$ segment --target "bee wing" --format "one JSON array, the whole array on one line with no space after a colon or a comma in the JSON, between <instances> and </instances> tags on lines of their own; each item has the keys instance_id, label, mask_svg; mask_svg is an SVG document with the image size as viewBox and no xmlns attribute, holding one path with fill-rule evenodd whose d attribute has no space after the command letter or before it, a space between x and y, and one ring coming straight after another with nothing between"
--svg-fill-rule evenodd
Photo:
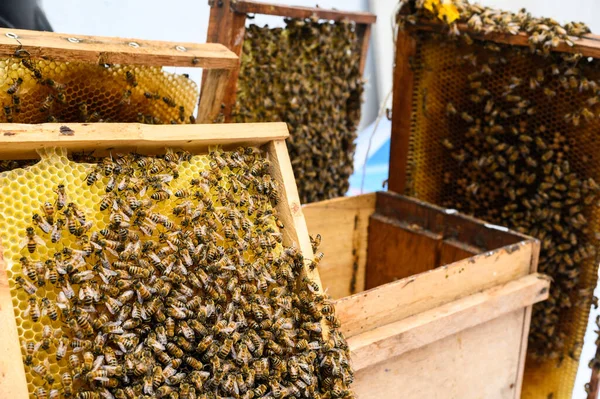
<instances>
[{"instance_id":1,"label":"bee wing","mask_svg":"<svg viewBox=\"0 0 600 399\"><path fill-rule=\"evenodd\" d=\"M96 357L93 364L92 371L95 371L99 369L102 365L104 361L104 355L99 355L101 356Z\"/></svg>"},{"instance_id":2,"label":"bee wing","mask_svg":"<svg viewBox=\"0 0 600 399\"><path fill-rule=\"evenodd\" d=\"M107 250L114 256L118 258L118 253L113 249L109 247L106 247L106 251Z\"/></svg>"},{"instance_id":3,"label":"bee wing","mask_svg":"<svg viewBox=\"0 0 600 399\"><path fill-rule=\"evenodd\" d=\"M43 342L39 341L41 342L36 343L34 347L34 353L38 351L41 346Z\"/></svg>"},{"instance_id":4,"label":"bee wing","mask_svg":"<svg viewBox=\"0 0 600 399\"><path fill-rule=\"evenodd\" d=\"M143 186L140 192L140 196L143 197L145 196L147 189L147 187L145 186Z\"/></svg>"},{"instance_id":5,"label":"bee wing","mask_svg":"<svg viewBox=\"0 0 600 399\"><path fill-rule=\"evenodd\" d=\"M22 249L27 245L28 241L29 241L27 236L23 238L19 245L20 249Z\"/></svg>"},{"instance_id":6,"label":"bee wing","mask_svg":"<svg viewBox=\"0 0 600 399\"><path fill-rule=\"evenodd\" d=\"M33 239L38 245L44 245L46 244L44 240L40 237L36 235L35 236L34 234Z\"/></svg>"}]
</instances>

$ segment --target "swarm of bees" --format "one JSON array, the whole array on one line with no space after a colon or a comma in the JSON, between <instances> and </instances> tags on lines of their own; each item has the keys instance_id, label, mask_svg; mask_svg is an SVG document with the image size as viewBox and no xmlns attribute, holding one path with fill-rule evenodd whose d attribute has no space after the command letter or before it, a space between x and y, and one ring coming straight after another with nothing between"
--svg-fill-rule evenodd
<instances>
[{"instance_id":1,"label":"swarm of bees","mask_svg":"<svg viewBox=\"0 0 600 399\"><path fill-rule=\"evenodd\" d=\"M287 19L285 29L251 26L246 31L238 85L237 102L233 111L233 119L237 122L263 122L282 121L288 124L290 135L287 144L298 185L300 200L304 203L324 200L345 195L349 187L349 176L353 173L354 142L359 121L363 81L359 70L360 56L355 26L349 22L331 23L320 23L314 19Z\"/></svg>"},{"instance_id":2,"label":"swarm of bees","mask_svg":"<svg viewBox=\"0 0 600 399\"><path fill-rule=\"evenodd\" d=\"M597 61L584 59L581 54L557 53L551 51L561 43L573 46L573 37L589 33L589 28L582 23L571 23L564 26L549 18L533 18L525 9L515 14L471 4L465 1L454 1L460 12L460 19L449 26L449 35L421 32L416 34L418 54L411 66L415 73L415 95L419 105L412 130L412 149L409 162L409 193L430 201L471 214L496 224L503 225L538 238L542 244L539 271L550 275L553 279L550 299L534 307L530 336L529 353L539 360L553 360L559 367L566 355L578 360L582 338L578 323L585 325L595 283L597 266L598 197L600 192L598 168L593 160L597 152L596 132L600 99L600 84ZM465 23L475 32L516 34L523 31L529 35L530 47L517 47L473 39L466 33L458 32L457 23ZM413 13L399 15L400 26L409 27L421 18L432 19L422 1L410 2ZM423 157L431 150L439 154L437 165L428 164L423 168ZM428 97L423 96L421 87L427 87Z\"/></svg>"},{"instance_id":3,"label":"swarm of bees","mask_svg":"<svg viewBox=\"0 0 600 399\"><path fill-rule=\"evenodd\" d=\"M213 147L207 157L208 167L188 182L182 182L179 169L195 159L188 152L167 150L164 156L156 157L128 154L107 158L92 167L82 185L101 187L105 193L95 210L84 209L69 200L64 183L55 188L56 197L40 204L40 212L33 215L22 242L21 273L15 279L17 287L28 295L28 318L45 323L41 342L23 341L24 364L36 375L34 396L38 398L235 398L353 398L349 387L353 379L348 350L331 302L306 275L306 268L315 268L322 255L308 261L295 246L284 247L276 207L280 189L269 173L270 164L257 149L241 147L229 153ZM38 361L38 351L54 352L57 362L68 362L68 371L55 376L48 361ZM75 239L76 245L66 245L47 259L36 256L42 242L67 243ZM55 301L39 295L39 288L51 286L59 292ZM99 211L106 215L105 225L95 224L88 215ZM312 241L315 250L321 240L319 236ZM49 326L60 321L60 330Z\"/></svg>"},{"instance_id":4,"label":"swarm of bees","mask_svg":"<svg viewBox=\"0 0 600 399\"><path fill-rule=\"evenodd\" d=\"M71 122L137 122L153 124L172 124L189 123L193 116L198 94L196 84L186 76L169 74L156 67L109 65L99 65L76 62L65 63L31 58L27 51L21 49L13 57L0 61L0 97L3 109L0 113L0 122L18 123Z\"/></svg>"}]
</instances>

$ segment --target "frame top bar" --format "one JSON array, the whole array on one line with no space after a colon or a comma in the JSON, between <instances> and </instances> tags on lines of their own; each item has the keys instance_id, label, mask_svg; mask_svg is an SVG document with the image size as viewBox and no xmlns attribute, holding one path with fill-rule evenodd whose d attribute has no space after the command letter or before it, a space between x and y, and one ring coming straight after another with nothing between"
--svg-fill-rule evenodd
<instances>
[{"instance_id":1,"label":"frame top bar","mask_svg":"<svg viewBox=\"0 0 600 399\"><path fill-rule=\"evenodd\" d=\"M83 123L11 124L0 124L0 159L35 159L39 157L37 151L45 148L56 147L66 148L69 152L76 151L94 152L95 157L114 151L134 150L144 153L160 153L167 147L190 150L203 149L210 145L242 145L259 146L275 140L285 140L289 135L286 123L275 122L273 123L164 125L149 125L134 123Z\"/></svg>"},{"instance_id":2,"label":"frame top bar","mask_svg":"<svg viewBox=\"0 0 600 399\"><path fill-rule=\"evenodd\" d=\"M209 69L227 69L236 68L238 61L238 57L223 45L214 43L200 44L142 40L113 37L89 36L25 30L0 28L0 56L17 56L49 59L66 62L78 61L101 64L128 64L152 66L176 66L197 67Z\"/></svg>"},{"instance_id":3,"label":"frame top bar","mask_svg":"<svg viewBox=\"0 0 600 399\"><path fill-rule=\"evenodd\" d=\"M358 24L371 24L375 23L377 18L374 14L366 12L350 12L317 8L268 4L249 0L239 0L231 5L232 9L239 13L262 14L271 15L294 18L308 18L315 15L321 19L333 20L336 21L347 20L352 21Z\"/></svg>"},{"instance_id":4,"label":"frame top bar","mask_svg":"<svg viewBox=\"0 0 600 399\"><path fill-rule=\"evenodd\" d=\"M590 34L580 38L574 37L569 38L573 41L574 46L570 46L563 41L555 48L550 49L554 52L571 53L576 54L580 53L585 57L600 58L600 36ZM483 32L478 33L469 28L467 24L461 23L458 26L459 31L468 34L474 39L490 41L503 44L526 47L530 45L529 40L529 36L526 32L521 32L515 35L504 33L494 33L484 34ZM435 22L420 21L414 26L407 26L408 31L419 31L441 32L445 27L443 24Z\"/></svg>"}]
</instances>

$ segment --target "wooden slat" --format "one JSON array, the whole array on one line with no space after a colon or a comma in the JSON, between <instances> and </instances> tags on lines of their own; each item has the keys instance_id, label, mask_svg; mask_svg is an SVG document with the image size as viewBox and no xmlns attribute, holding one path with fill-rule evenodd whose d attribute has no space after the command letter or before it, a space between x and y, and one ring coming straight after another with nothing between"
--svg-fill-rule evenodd
<instances>
[{"instance_id":1,"label":"wooden slat","mask_svg":"<svg viewBox=\"0 0 600 399\"><path fill-rule=\"evenodd\" d=\"M369 217L375 211L375 193L351 197L340 198L304 205L303 210L310 234L314 236L319 233L323 239L319 248L325 255L318 268L323 285L329 295L336 299L349 296L356 292L365 291L365 275L367 255ZM350 288L353 275L356 275L355 292L351 292Z\"/></svg>"},{"instance_id":2,"label":"wooden slat","mask_svg":"<svg viewBox=\"0 0 600 399\"><path fill-rule=\"evenodd\" d=\"M358 334L381 326L434 308L441 305L492 287L530 274L532 264L539 255L538 241L532 239L507 247L492 251L415 276L396 281L374 289L336 301L336 311L342 323L342 330L347 338Z\"/></svg>"},{"instance_id":3,"label":"wooden slat","mask_svg":"<svg viewBox=\"0 0 600 399\"><path fill-rule=\"evenodd\" d=\"M600 390L600 370L592 368L591 378L589 384L589 391L586 399L598 399ZM596 349L595 358L600 357L600 344Z\"/></svg>"},{"instance_id":4,"label":"wooden slat","mask_svg":"<svg viewBox=\"0 0 600 399\"><path fill-rule=\"evenodd\" d=\"M518 347L521 340L521 328L524 311L518 310L470 329L465 330L420 348L359 371L355 375L355 381L352 388L357 397L364 399L384 399L392 398L413 399L433 398L448 399L516 399L520 397L517 391ZM535 399L548 399L544 397Z\"/></svg>"},{"instance_id":5,"label":"wooden slat","mask_svg":"<svg viewBox=\"0 0 600 399\"><path fill-rule=\"evenodd\" d=\"M293 246L299 249L306 260L312 260L314 257L306 223L303 213L291 164L285 141L281 140L277 140L268 142L266 147L271 165L270 170L272 178L279 183L279 204L277 208L279 217L283 224L289 228L283 228L283 244L287 246ZM301 277L307 277L312 281L317 283L319 287L319 291L323 293L323 288L318 269L310 270L306 264ZM329 328L324 319L321 323L324 339L328 339L329 335ZM235 126L235 124L230 124L230 126Z\"/></svg>"},{"instance_id":6,"label":"wooden slat","mask_svg":"<svg viewBox=\"0 0 600 399\"><path fill-rule=\"evenodd\" d=\"M1 242L0 243L0 352L0 392L2 397L7 398L27 398L29 394L25 375L25 371L21 353L19 337L17 329L8 279L6 271L6 264L4 260Z\"/></svg>"},{"instance_id":7,"label":"wooden slat","mask_svg":"<svg viewBox=\"0 0 600 399\"><path fill-rule=\"evenodd\" d=\"M396 53L394 74L392 126L388 190L402 194L406 192L407 186L407 180L409 148L411 129L411 120L413 109L413 100L414 74L411 67L411 63L416 55L416 40L406 31L399 30L396 42Z\"/></svg>"},{"instance_id":8,"label":"wooden slat","mask_svg":"<svg viewBox=\"0 0 600 399\"><path fill-rule=\"evenodd\" d=\"M229 83L229 79L231 74L231 70L221 69L216 70L209 70L204 72L203 75L202 89L200 93L200 97L198 109L197 123L213 123L223 109L225 93Z\"/></svg>"},{"instance_id":9,"label":"wooden slat","mask_svg":"<svg viewBox=\"0 0 600 399\"><path fill-rule=\"evenodd\" d=\"M557 47L551 49L554 52L561 52L577 54L581 54L585 57L589 57L600 58L600 36L596 35L587 35L581 38L570 37L575 46L572 47L562 41ZM468 33L471 38L516 46L529 46L529 35L525 32L521 32L517 35L513 35L506 33L493 33L485 34L482 32L478 33L469 28L466 24L458 24L458 29L462 32ZM420 21L417 25L407 30L416 30L442 32L445 28L444 25L434 22L424 21Z\"/></svg>"},{"instance_id":10,"label":"wooden slat","mask_svg":"<svg viewBox=\"0 0 600 399\"><path fill-rule=\"evenodd\" d=\"M371 34L371 24L359 24L356 28L356 32L358 40L360 44L360 58L359 71L361 76L363 75L365 70L369 47Z\"/></svg>"},{"instance_id":11,"label":"wooden slat","mask_svg":"<svg viewBox=\"0 0 600 399\"><path fill-rule=\"evenodd\" d=\"M256 1L243 0L239 0L232 4L232 7L236 12L249 14L263 14L294 18L309 18L314 15L321 19L337 21L348 20L358 23L370 24L375 23L377 18L374 14L366 12L350 12L317 8L269 4Z\"/></svg>"},{"instance_id":12,"label":"wooden slat","mask_svg":"<svg viewBox=\"0 0 600 399\"><path fill-rule=\"evenodd\" d=\"M134 123L128 124L79 124L75 123L55 124L36 125L16 124L0 124L0 159L29 159L38 157L36 151L44 148L60 146L70 151L95 150L94 154L100 154L104 151L116 148L120 150L135 150L143 152L163 151L166 146L191 150L205 147L209 145L227 145L231 144L258 145L274 140L283 140L288 137L287 125L283 123L262 123L238 125L229 124L205 125L147 125Z\"/></svg>"},{"instance_id":13,"label":"wooden slat","mask_svg":"<svg viewBox=\"0 0 600 399\"><path fill-rule=\"evenodd\" d=\"M291 163L284 140L270 141L267 146L271 165L271 173L273 178L281 184L279 195L281 204L287 204L279 214L281 220L285 226L293 226L292 229L283 228L283 243L287 246L294 246L300 250L306 259L313 259L313 254L306 223L299 198ZM316 281L321 285L318 269L311 271L305 266L305 273L311 280Z\"/></svg>"},{"instance_id":14,"label":"wooden slat","mask_svg":"<svg viewBox=\"0 0 600 399\"><path fill-rule=\"evenodd\" d=\"M241 55L245 32L246 14L234 12L231 7L231 0L223 0L213 4L211 8L208 29L207 42L212 43L219 43L224 45L232 51L236 56L240 57ZM237 91L237 84L241 61L239 57L236 66L230 70L230 74L222 94L222 100L223 108L218 110L223 114L224 122L230 122L232 109L235 104ZM207 75L203 75L202 88L203 92L208 79Z\"/></svg>"},{"instance_id":15,"label":"wooden slat","mask_svg":"<svg viewBox=\"0 0 600 399\"><path fill-rule=\"evenodd\" d=\"M465 245L484 250L492 250L532 238L525 235L497 226L486 224L484 221L436 206L417 199L408 197L392 192L379 192L377 196L377 212L382 215L392 217L409 224L414 224L435 234L440 234L446 239L452 239Z\"/></svg>"},{"instance_id":16,"label":"wooden slat","mask_svg":"<svg viewBox=\"0 0 600 399\"><path fill-rule=\"evenodd\" d=\"M549 293L550 281L548 277L538 274L532 274L486 290L399 321L385 325L348 339L348 344L351 350L353 366L355 371L362 369L429 344L491 320L503 315L547 299Z\"/></svg>"},{"instance_id":17,"label":"wooden slat","mask_svg":"<svg viewBox=\"0 0 600 399\"><path fill-rule=\"evenodd\" d=\"M423 230L419 231L411 230L409 226L395 219L375 213L370 218L367 256L366 279L366 289L377 287L398 280L425 272L441 266L439 258L439 246L443 237Z\"/></svg>"},{"instance_id":18,"label":"wooden slat","mask_svg":"<svg viewBox=\"0 0 600 399\"><path fill-rule=\"evenodd\" d=\"M453 239L444 240L441 244L439 259L440 265L444 265L459 261L473 256L483 252L480 248L473 247L465 244Z\"/></svg>"},{"instance_id":19,"label":"wooden slat","mask_svg":"<svg viewBox=\"0 0 600 399\"><path fill-rule=\"evenodd\" d=\"M129 64L142 65L199 67L209 69L234 68L238 62L238 57L223 45L211 43L205 44L155 41L110 37L90 36L0 28L0 56L13 56L16 50L21 50L20 54L24 56L28 53L31 57L48 59L67 62L80 61L101 64ZM6 35L17 35L17 40Z\"/></svg>"}]
</instances>

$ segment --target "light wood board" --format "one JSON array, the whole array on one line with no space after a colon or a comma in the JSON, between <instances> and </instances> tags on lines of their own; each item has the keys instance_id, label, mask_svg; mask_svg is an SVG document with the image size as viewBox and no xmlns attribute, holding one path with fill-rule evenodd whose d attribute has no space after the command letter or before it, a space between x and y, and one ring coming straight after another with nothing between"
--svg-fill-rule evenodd
<instances>
[{"instance_id":1,"label":"light wood board","mask_svg":"<svg viewBox=\"0 0 600 399\"><path fill-rule=\"evenodd\" d=\"M13 56L17 50L19 55L23 57L43 58L58 61L71 62L80 61L99 64L123 64L165 66L178 66L197 67L209 69L228 69L236 67L239 58L223 45L215 43L200 44L196 43L154 41L113 37L92 36L13 29L0 28L0 56Z\"/></svg>"},{"instance_id":2,"label":"light wood board","mask_svg":"<svg viewBox=\"0 0 600 399\"><path fill-rule=\"evenodd\" d=\"M515 399L519 397L517 385L522 327L526 311L520 309L477 326L460 332L372 367L360 370L356 373L353 388L358 397L362 399L380 399L385 398L420 399L424 398L447 399Z\"/></svg>"},{"instance_id":3,"label":"light wood board","mask_svg":"<svg viewBox=\"0 0 600 399\"><path fill-rule=\"evenodd\" d=\"M339 198L305 205L303 209L309 232L313 237L320 233L322 238L321 245L318 250L326 255L319 264L320 276L327 293L335 299L343 298L352 294L350 286L353 275L356 274L356 291L360 292L365 290L365 277L369 218L375 208L375 193L346 198ZM356 273L352 272L356 266Z\"/></svg>"}]
</instances>

